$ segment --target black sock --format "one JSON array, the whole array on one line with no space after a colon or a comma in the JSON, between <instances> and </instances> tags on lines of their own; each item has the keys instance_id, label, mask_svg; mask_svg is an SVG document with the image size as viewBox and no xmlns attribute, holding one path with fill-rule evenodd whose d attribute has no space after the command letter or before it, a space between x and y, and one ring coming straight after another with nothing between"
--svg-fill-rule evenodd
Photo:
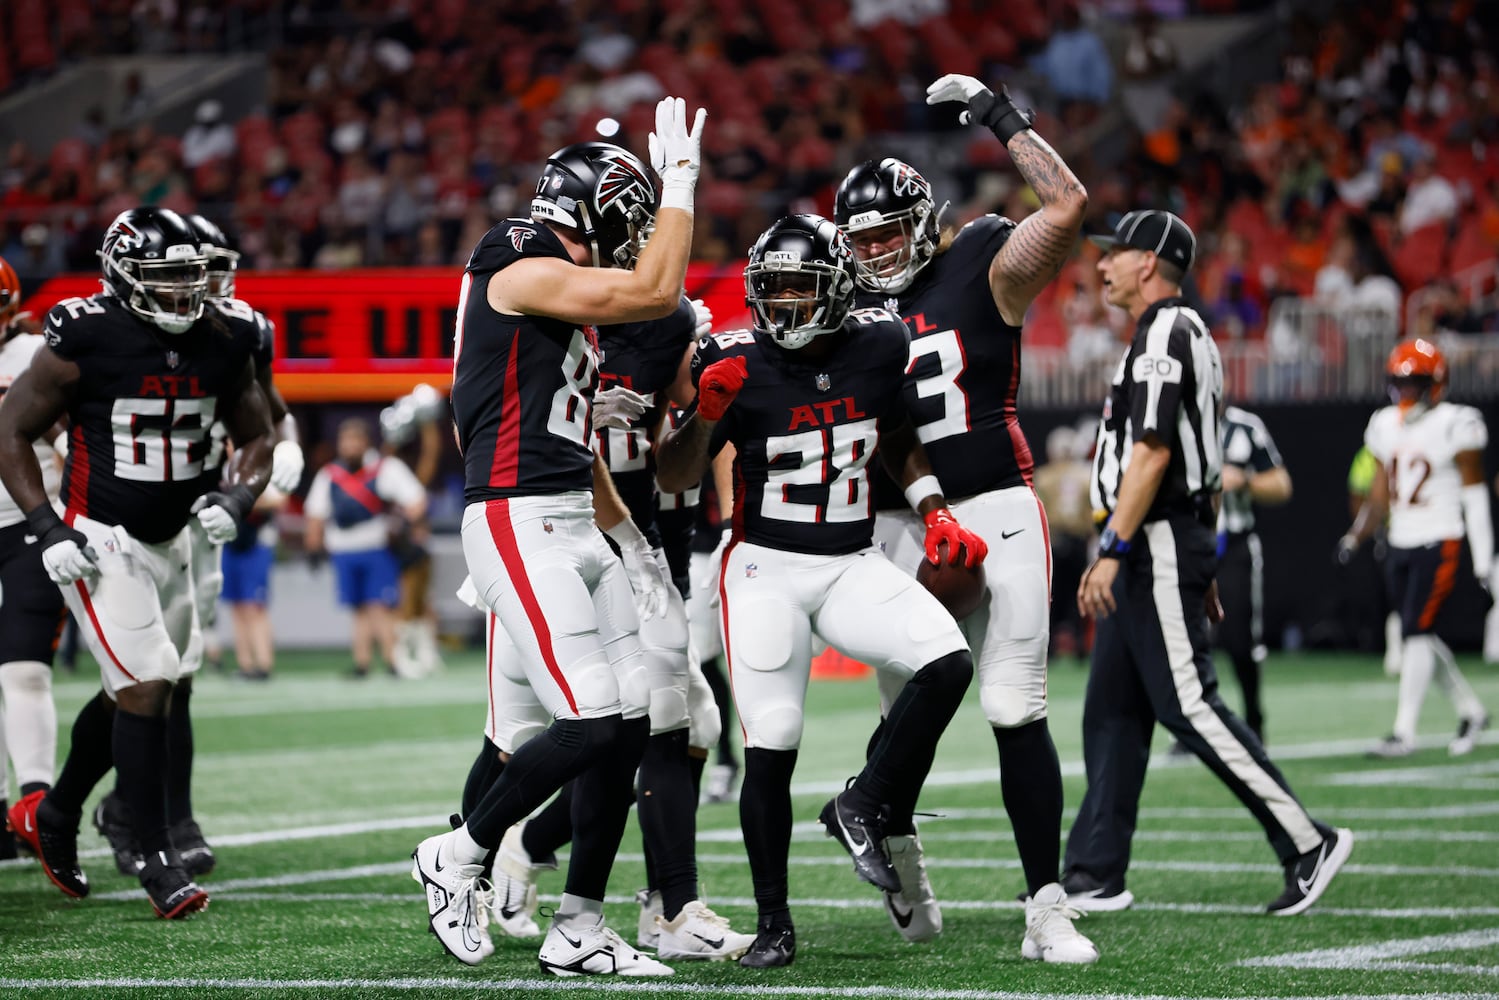
<instances>
[{"instance_id":1,"label":"black sock","mask_svg":"<svg viewBox=\"0 0 1499 1000\"><path fill-rule=\"evenodd\" d=\"M685 905L697 898L697 874L695 844L697 799L694 794L687 728L670 732L649 737L640 768L637 803L643 838L647 845L654 870L651 886L662 892L664 918L673 920Z\"/></svg>"},{"instance_id":2,"label":"black sock","mask_svg":"<svg viewBox=\"0 0 1499 1000\"><path fill-rule=\"evenodd\" d=\"M192 817L191 784L194 746L190 707L192 686L189 680L174 686L166 722L166 737L169 756L166 769L167 811L169 824L173 825Z\"/></svg>"},{"instance_id":3,"label":"black sock","mask_svg":"<svg viewBox=\"0 0 1499 1000\"><path fill-rule=\"evenodd\" d=\"M168 725L165 717L145 716L118 709L115 714L113 744L117 773L117 791L131 818L143 853L150 854L167 850L171 845L168 829L166 768L168 763Z\"/></svg>"},{"instance_id":4,"label":"black sock","mask_svg":"<svg viewBox=\"0 0 1499 1000\"><path fill-rule=\"evenodd\" d=\"M115 712L114 704L102 690L80 710L72 727L70 749L57 780L45 799L56 809L76 821L88 797L114 764L112 737Z\"/></svg>"},{"instance_id":5,"label":"black sock","mask_svg":"<svg viewBox=\"0 0 1499 1000\"><path fill-rule=\"evenodd\" d=\"M700 756L693 753L689 758L689 766L691 771L693 799L695 803L701 801L701 793L702 779L707 763L707 757L705 752Z\"/></svg>"},{"instance_id":6,"label":"black sock","mask_svg":"<svg viewBox=\"0 0 1499 1000\"><path fill-rule=\"evenodd\" d=\"M50 789L52 786L46 782L28 782L20 784L20 792L21 798L39 791L45 792Z\"/></svg>"},{"instance_id":7,"label":"black sock","mask_svg":"<svg viewBox=\"0 0 1499 1000\"><path fill-rule=\"evenodd\" d=\"M1011 824L1030 895L1059 878L1061 819L1063 808L1063 788L1057 752L1050 736L1047 720L1043 718L1019 727L993 729L999 753L1002 796Z\"/></svg>"},{"instance_id":8,"label":"black sock","mask_svg":"<svg viewBox=\"0 0 1499 1000\"><path fill-rule=\"evenodd\" d=\"M853 803L872 813L883 805L889 808L888 827L892 829L909 828L919 793L931 766L938 741L957 710L973 674L970 654L965 649L937 659L920 669L902 689L881 726L881 733L864 770L851 788Z\"/></svg>"},{"instance_id":9,"label":"black sock","mask_svg":"<svg viewBox=\"0 0 1499 1000\"><path fill-rule=\"evenodd\" d=\"M472 813L485 794L498 778L506 763L500 759L499 748L485 736L482 742L482 746L471 767L463 789L461 801L461 816L466 817Z\"/></svg>"},{"instance_id":10,"label":"black sock","mask_svg":"<svg viewBox=\"0 0 1499 1000\"><path fill-rule=\"evenodd\" d=\"M1260 696L1261 666L1252 656L1234 659L1233 666L1243 696L1245 707L1244 722L1263 743L1263 713Z\"/></svg>"},{"instance_id":11,"label":"black sock","mask_svg":"<svg viewBox=\"0 0 1499 1000\"><path fill-rule=\"evenodd\" d=\"M558 795L539 813L528 821L522 833L522 843L533 861L549 857L573 839L572 801L576 778L563 786Z\"/></svg>"},{"instance_id":12,"label":"black sock","mask_svg":"<svg viewBox=\"0 0 1499 1000\"><path fill-rule=\"evenodd\" d=\"M565 892L584 899L603 900L609 877L623 834L634 795L633 780L649 737L649 718L642 718L622 721L618 727L619 737L593 766L578 775L573 800L573 847L565 885Z\"/></svg>"},{"instance_id":13,"label":"black sock","mask_svg":"<svg viewBox=\"0 0 1499 1000\"><path fill-rule=\"evenodd\" d=\"M702 672L714 696L721 722L721 726L717 749L717 761L718 765L731 764L737 765L731 733L731 713L732 695L723 670L723 658L721 655L701 664Z\"/></svg>"},{"instance_id":14,"label":"black sock","mask_svg":"<svg viewBox=\"0 0 1499 1000\"><path fill-rule=\"evenodd\" d=\"M791 926L788 900L788 861L792 827L791 780L798 754L797 750L781 751L746 748L744 778L740 792L740 820L751 871L761 931Z\"/></svg>"},{"instance_id":15,"label":"black sock","mask_svg":"<svg viewBox=\"0 0 1499 1000\"><path fill-rule=\"evenodd\" d=\"M543 732L515 750L502 772L465 821L470 835L478 844L488 849L496 848L507 830L544 803L568 781L601 757L610 753L616 740L621 717L614 715L597 719L555 721Z\"/></svg>"}]
</instances>

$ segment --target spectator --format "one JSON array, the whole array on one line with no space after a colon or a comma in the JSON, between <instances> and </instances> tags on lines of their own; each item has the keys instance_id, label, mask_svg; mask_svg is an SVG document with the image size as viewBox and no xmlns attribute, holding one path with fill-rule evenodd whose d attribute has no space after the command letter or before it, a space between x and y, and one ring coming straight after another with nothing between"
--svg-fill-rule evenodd
<instances>
[{"instance_id":1,"label":"spectator","mask_svg":"<svg viewBox=\"0 0 1499 1000\"><path fill-rule=\"evenodd\" d=\"M233 127L223 120L222 107L219 101L210 99L200 103L195 114L195 121L182 138L182 162L187 169L192 170L211 161L230 158L235 153L237 146Z\"/></svg>"},{"instance_id":2,"label":"spectator","mask_svg":"<svg viewBox=\"0 0 1499 1000\"><path fill-rule=\"evenodd\" d=\"M1159 30L1159 21L1154 11L1142 6L1135 15L1126 39L1121 68L1124 108L1140 132L1148 134L1159 128L1172 101L1170 79L1179 64L1175 46Z\"/></svg>"},{"instance_id":3,"label":"spectator","mask_svg":"<svg viewBox=\"0 0 1499 1000\"><path fill-rule=\"evenodd\" d=\"M1053 429L1046 439L1046 463L1035 470L1035 488L1046 512L1051 544L1053 594L1064 595L1075 593L1088 562L1089 550L1094 533L1093 513L1089 497L1091 467L1087 459L1091 441L1069 425ZM1078 613L1076 601L1063 597L1051 602L1051 653L1080 656L1086 649L1084 624Z\"/></svg>"},{"instance_id":4,"label":"spectator","mask_svg":"<svg viewBox=\"0 0 1499 1000\"><path fill-rule=\"evenodd\" d=\"M241 526L238 536L222 548L223 600L229 604L237 663L236 678L244 680L268 680L274 668L274 642L267 607L276 533L272 521L275 512L285 505L287 496L273 487L267 487Z\"/></svg>"},{"instance_id":5,"label":"spectator","mask_svg":"<svg viewBox=\"0 0 1499 1000\"><path fill-rule=\"evenodd\" d=\"M1408 235L1428 225L1449 222L1455 218L1458 208L1457 193L1451 182L1435 171L1435 151L1427 146L1415 161L1412 176L1398 214L1398 229L1404 235Z\"/></svg>"},{"instance_id":6,"label":"spectator","mask_svg":"<svg viewBox=\"0 0 1499 1000\"><path fill-rule=\"evenodd\" d=\"M1052 34L1042 52L1033 60L1032 67L1046 79L1052 94L1066 109L1069 104L1081 103L1090 116L1109 100L1113 83L1113 68L1106 49L1097 34L1083 23L1078 5L1074 0L1069 0L1062 9L1060 24Z\"/></svg>"}]
</instances>

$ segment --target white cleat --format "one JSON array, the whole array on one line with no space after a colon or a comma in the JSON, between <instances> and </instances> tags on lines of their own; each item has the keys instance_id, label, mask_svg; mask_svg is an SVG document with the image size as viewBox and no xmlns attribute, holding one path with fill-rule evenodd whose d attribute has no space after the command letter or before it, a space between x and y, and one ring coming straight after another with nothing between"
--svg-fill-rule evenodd
<instances>
[{"instance_id":1,"label":"white cleat","mask_svg":"<svg viewBox=\"0 0 1499 1000\"><path fill-rule=\"evenodd\" d=\"M657 955L664 959L724 961L736 959L749 950L756 940L755 935L736 932L732 930L727 919L718 915L700 901L695 900L685 905L674 920L668 922L661 914L655 918L658 929Z\"/></svg>"},{"instance_id":2,"label":"white cleat","mask_svg":"<svg viewBox=\"0 0 1499 1000\"><path fill-rule=\"evenodd\" d=\"M428 903L430 929L449 953L466 964L477 965L495 951L488 928L492 889L481 879L482 864L460 864L450 859L444 863L441 848L447 835L437 835L422 841L413 853L412 878L423 887Z\"/></svg>"},{"instance_id":3,"label":"white cleat","mask_svg":"<svg viewBox=\"0 0 1499 1000\"><path fill-rule=\"evenodd\" d=\"M663 914L663 903L661 894L658 890L642 889L637 892L635 899L641 908L637 928L637 945L642 948L655 950L658 946L659 930L656 919Z\"/></svg>"},{"instance_id":4,"label":"white cleat","mask_svg":"<svg viewBox=\"0 0 1499 1000\"><path fill-rule=\"evenodd\" d=\"M664 976L673 974L673 969L631 947L615 932L607 927L600 916L596 924L590 926L578 923L565 926L555 917L539 952L539 963L542 970L560 977L575 977L587 975Z\"/></svg>"},{"instance_id":5,"label":"white cleat","mask_svg":"<svg viewBox=\"0 0 1499 1000\"><path fill-rule=\"evenodd\" d=\"M909 942L929 941L939 935L943 926L942 915L924 866L922 847L917 834L890 836L885 839L885 846L902 886L902 891L898 893L884 892L884 904L888 915L902 937Z\"/></svg>"},{"instance_id":6,"label":"white cleat","mask_svg":"<svg viewBox=\"0 0 1499 1000\"><path fill-rule=\"evenodd\" d=\"M1481 733L1490 726L1490 717L1486 714L1476 719L1465 718L1460 721L1455 737L1449 742L1449 755L1454 756L1463 756L1472 752Z\"/></svg>"},{"instance_id":7,"label":"white cleat","mask_svg":"<svg viewBox=\"0 0 1499 1000\"><path fill-rule=\"evenodd\" d=\"M1069 903L1067 893L1059 883L1052 883L1041 889L1025 902L1026 930L1022 945L1022 956L1027 959L1053 963L1090 964L1098 961L1099 951L1092 941L1076 930L1074 924L1083 914Z\"/></svg>"},{"instance_id":8,"label":"white cleat","mask_svg":"<svg viewBox=\"0 0 1499 1000\"><path fill-rule=\"evenodd\" d=\"M498 850L492 872L495 901L492 913L493 920L507 936L519 938L532 938L540 936L542 932L535 919L538 907L536 880L541 872L558 869L555 856L539 863L532 860L523 846L522 836L525 825L524 820L507 831Z\"/></svg>"},{"instance_id":9,"label":"white cleat","mask_svg":"<svg viewBox=\"0 0 1499 1000\"><path fill-rule=\"evenodd\" d=\"M1394 759L1407 757L1413 754L1416 749L1413 742L1409 741L1398 735L1392 734L1375 743L1368 751L1368 756L1383 759Z\"/></svg>"}]
</instances>

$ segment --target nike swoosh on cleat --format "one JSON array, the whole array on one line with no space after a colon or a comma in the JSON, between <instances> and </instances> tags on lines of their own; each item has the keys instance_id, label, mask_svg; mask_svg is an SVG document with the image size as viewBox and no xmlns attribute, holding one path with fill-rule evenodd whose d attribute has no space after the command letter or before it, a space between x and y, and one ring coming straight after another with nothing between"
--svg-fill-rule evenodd
<instances>
[{"instance_id":1,"label":"nike swoosh on cleat","mask_svg":"<svg viewBox=\"0 0 1499 1000\"><path fill-rule=\"evenodd\" d=\"M842 819L841 812L835 809L835 814L840 828L843 832L848 849L855 857L861 856L869 849L868 841L859 842L854 839L851 832Z\"/></svg>"},{"instance_id":2,"label":"nike swoosh on cleat","mask_svg":"<svg viewBox=\"0 0 1499 1000\"><path fill-rule=\"evenodd\" d=\"M517 908L513 909L501 906L500 910L501 918L508 921L523 912L522 908Z\"/></svg>"},{"instance_id":3,"label":"nike swoosh on cleat","mask_svg":"<svg viewBox=\"0 0 1499 1000\"><path fill-rule=\"evenodd\" d=\"M887 907L898 926L902 929L908 928L912 920L914 913L914 907L904 912L901 911L894 901L893 897L888 894L886 896L886 903Z\"/></svg>"},{"instance_id":4,"label":"nike swoosh on cleat","mask_svg":"<svg viewBox=\"0 0 1499 1000\"><path fill-rule=\"evenodd\" d=\"M1304 879L1298 876L1297 881L1298 887L1304 895L1309 894L1312 886L1315 882L1322 866L1328 855L1328 848L1325 843L1320 851L1315 865L1309 877Z\"/></svg>"},{"instance_id":5,"label":"nike swoosh on cleat","mask_svg":"<svg viewBox=\"0 0 1499 1000\"><path fill-rule=\"evenodd\" d=\"M725 939L721 938L716 940L705 937L699 934L694 933L691 935L706 944L711 948L716 949L722 949Z\"/></svg>"},{"instance_id":6,"label":"nike swoosh on cleat","mask_svg":"<svg viewBox=\"0 0 1499 1000\"><path fill-rule=\"evenodd\" d=\"M27 813L24 817L24 821L25 833L30 833L34 832L34 827L33 827L31 814Z\"/></svg>"},{"instance_id":7,"label":"nike swoosh on cleat","mask_svg":"<svg viewBox=\"0 0 1499 1000\"><path fill-rule=\"evenodd\" d=\"M570 945L575 948L581 947L581 938L575 940L569 937L564 930L559 927L558 930L559 935Z\"/></svg>"}]
</instances>

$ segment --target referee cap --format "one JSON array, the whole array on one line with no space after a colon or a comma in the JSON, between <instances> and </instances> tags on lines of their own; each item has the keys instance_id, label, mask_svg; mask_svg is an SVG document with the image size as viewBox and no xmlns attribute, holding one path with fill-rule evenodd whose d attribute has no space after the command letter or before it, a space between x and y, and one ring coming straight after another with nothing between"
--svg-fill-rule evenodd
<instances>
[{"instance_id":1,"label":"referee cap","mask_svg":"<svg viewBox=\"0 0 1499 1000\"><path fill-rule=\"evenodd\" d=\"M1185 272L1191 268L1196 255L1196 238L1189 226L1180 218L1171 212L1160 210L1138 210L1127 213L1120 219L1111 235L1089 236L1091 242L1106 249L1118 246L1154 252L1161 258L1175 265Z\"/></svg>"}]
</instances>

